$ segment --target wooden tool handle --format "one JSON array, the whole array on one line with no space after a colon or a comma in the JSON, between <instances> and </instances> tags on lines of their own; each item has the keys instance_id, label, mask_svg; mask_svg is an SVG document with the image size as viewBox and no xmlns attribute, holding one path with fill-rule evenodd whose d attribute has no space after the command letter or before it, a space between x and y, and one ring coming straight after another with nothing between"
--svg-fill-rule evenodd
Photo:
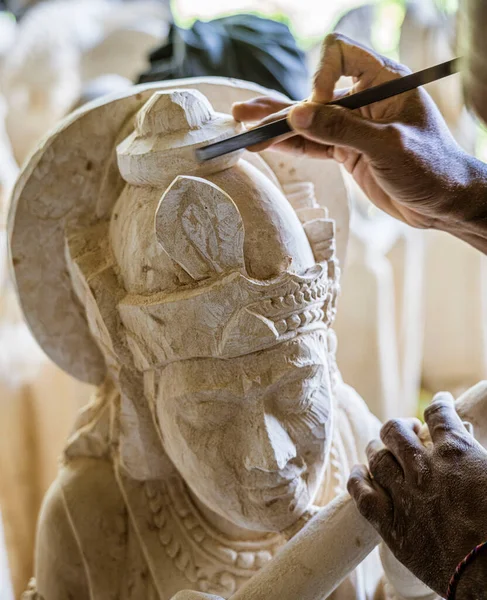
<instances>
[{"instance_id":1,"label":"wooden tool handle","mask_svg":"<svg viewBox=\"0 0 487 600\"><path fill-rule=\"evenodd\" d=\"M321 600L328 597L340 584L367 556L379 542L380 538L373 528L360 514L348 493L343 493L314 517L294 538L285 545L276 558L269 563L232 596L232 600Z\"/></svg>"}]
</instances>

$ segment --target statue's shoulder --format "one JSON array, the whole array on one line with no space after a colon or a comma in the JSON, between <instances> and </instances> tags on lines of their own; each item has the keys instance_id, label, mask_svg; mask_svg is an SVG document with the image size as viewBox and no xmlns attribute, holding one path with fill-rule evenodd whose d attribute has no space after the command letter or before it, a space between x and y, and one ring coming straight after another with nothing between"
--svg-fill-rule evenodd
<instances>
[{"instance_id":1,"label":"statue's shoulder","mask_svg":"<svg viewBox=\"0 0 487 600\"><path fill-rule=\"evenodd\" d=\"M44 500L40 515L36 554L36 570L37 590L44 598L66 598L65 591L77 591L70 597L89 598L93 587L109 585L112 591L117 589L121 582L125 560L128 519L124 501L115 477L112 461L94 458L79 458L62 467Z\"/></svg>"},{"instance_id":2,"label":"statue's shoulder","mask_svg":"<svg viewBox=\"0 0 487 600\"><path fill-rule=\"evenodd\" d=\"M72 519L77 520L77 515L87 511L91 514L110 511L112 519L115 515L114 510L121 515L125 513L124 502L115 475L114 466L110 458L81 457L70 461L60 469L57 481L59 487L59 491L62 495L66 508Z\"/></svg>"},{"instance_id":3,"label":"statue's shoulder","mask_svg":"<svg viewBox=\"0 0 487 600\"><path fill-rule=\"evenodd\" d=\"M114 469L111 461L93 458L81 458L71 461L60 469L58 476L45 496L40 515L40 530L48 530L51 524L57 531L56 536L61 539L69 539L73 533L79 544L83 545L83 541L96 541L101 536L105 539L125 532L127 516L124 500L114 474Z\"/></svg>"}]
</instances>

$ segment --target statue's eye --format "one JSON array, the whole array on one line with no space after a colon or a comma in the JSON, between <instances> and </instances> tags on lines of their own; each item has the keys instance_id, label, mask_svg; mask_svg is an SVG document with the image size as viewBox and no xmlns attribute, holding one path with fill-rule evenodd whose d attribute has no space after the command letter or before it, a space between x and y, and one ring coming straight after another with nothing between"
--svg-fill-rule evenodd
<instances>
[{"instance_id":1,"label":"statue's eye","mask_svg":"<svg viewBox=\"0 0 487 600\"><path fill-rule=\"evenodd\" d=\"M300 413L308 411L315 401L319 387L317 386L302 386L296 393L284 394L281 404L284 410L288 413Z\"/></svg>"},{"instance_id":2,"label":"statue's eye","mask_svg":"<svg viewBox=\"0 0 487 600\"><path fill-rule=\"evenodd\" d=\"M232 394L225 391L208 393L201 392L184 398L184 401L179 403L179 408L178 413L181 418L189 423L193 426L205 429L209 426L216 425L232 420L240 409L241 405L238 399Z\"/></svg>"},{"instance_id":3,"label":"statue's eye","mask_svg":"<svg viewBox=\"0 0 487 600\"><path fill-rule=\"evenodd\" d=\"M298 377L283 383L278 388L274 390L274 398L278 411L285 413L298 413L306 411L314 402L318 391L321 387L321 370L317 367L310 367Z\"/></svg>"}]
</instances>

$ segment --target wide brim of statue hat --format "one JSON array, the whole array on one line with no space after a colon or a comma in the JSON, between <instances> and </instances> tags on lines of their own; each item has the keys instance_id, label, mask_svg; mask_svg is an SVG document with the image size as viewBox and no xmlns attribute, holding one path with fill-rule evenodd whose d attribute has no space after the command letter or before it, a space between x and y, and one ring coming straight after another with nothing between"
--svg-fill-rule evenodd
<instances>
[{"instance_id":1,"label":"wide brim of statue hat","mask_svg":"<svg viewBox=\"0 0 487 600\"><path fill-rule=\"evenodd\" d=\"M65 228L85 227L107 218L123 185L116 166L115 147L133 128L135 115L156 90L197 89L207 97L216 111L230 114L232 103L264 95L285 99L282 95L251 83L227 78L195 78L134 86L123 92L91 102L71 114L44 138L23 168L13 192L9 216L9 234L11 265L20 303L30 330L45 353L62 369L83 382L99 385L107 375L103 356L90 333L83 309L73 289L65 255ZM348 195L340 167L334 162L293 156L275 152L266 152L261 155L271 167L281 184L310 180L314 184L318 202L327 208L337 225L337 253L342 265L345 257L349 223Z\"/></svg>"}]
</instances>

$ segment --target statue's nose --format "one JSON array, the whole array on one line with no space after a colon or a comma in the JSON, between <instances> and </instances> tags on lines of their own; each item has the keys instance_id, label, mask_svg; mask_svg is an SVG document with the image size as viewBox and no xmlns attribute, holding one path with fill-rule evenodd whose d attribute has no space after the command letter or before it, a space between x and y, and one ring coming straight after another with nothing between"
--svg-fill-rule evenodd
<instances>
[{"instance_id":1,"label":"statue's nose","mask_svg":"<svg viewBox=\"0 0 487 600\"><path fill-rule=\"evenodd\" d=\"M249 436L249 446L247 454L244 459L244 463L247 470L258 470L268 472L274 472L283 470L289 462L297 456L296 447L285 429L276 417L272 415L265 414L262 420L258 425L253 436Z\"/></svg>"}]
</instances>

